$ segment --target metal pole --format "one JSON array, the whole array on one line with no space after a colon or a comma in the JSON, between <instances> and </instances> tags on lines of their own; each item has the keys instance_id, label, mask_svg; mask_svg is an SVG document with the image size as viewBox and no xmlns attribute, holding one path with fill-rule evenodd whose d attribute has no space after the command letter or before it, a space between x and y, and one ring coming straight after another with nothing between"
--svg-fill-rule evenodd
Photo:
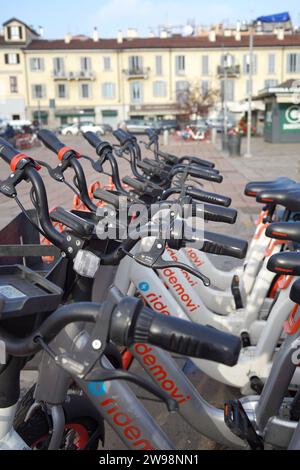
<instances>
[{"instance_id":1,"label":"metal pole","mask_svg":"<svg viewBox=\"0 0 300 470\"><path fill-rule=\"evenodd\" d=\"M225 151L226 149L227 151L228 135L228 119L227 100L227 56L225 56L224 61L224 140L226 147Z\"/></svg>"},{"instance_id":2,"label":"metal pole","mask_svg":"<svg viewBox=\"0 0 300 470\"><path fill-rule=\"evenodd\" d=\"M252 121L252 107L253 85L253 47L254 39L253 28L253 24L251 24L249 33L249 87L248 104L248 108L247 131L247 147L245 157L250 158L252 157L251 150L251 143Z\"/></svg>"},{"instance_id":3,"label":"metal pole","mask_svg":"<svg viewBox=\"0 0 300 470\"><path fill-rule=\"evenodd\" d=\"M40 128L41 126L41 111L40 100L38 100L38 122Z\"/></svg>"}]
</instances>

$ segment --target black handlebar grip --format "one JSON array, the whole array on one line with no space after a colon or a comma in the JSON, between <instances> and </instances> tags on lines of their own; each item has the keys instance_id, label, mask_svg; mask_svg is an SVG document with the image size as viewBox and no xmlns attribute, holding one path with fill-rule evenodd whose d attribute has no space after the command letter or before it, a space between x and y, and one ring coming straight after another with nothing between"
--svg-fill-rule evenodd
<instances>
[{"instance_id":1,"label":"black handlebar grip","mask_svg":"<svg viewBox=\"0 0 300 470\"><path fill-rule=\"evenodd\" d=\"M103 141L100 139L96 133L89 131L84 133L83 132L83 137L86 139L89 144L97 150L98 146L102 144Z\"/></svg>"},{"instance_id":2,"label":"black handlebar grip","mask_svg":"<svg viewBox=\"0 0 300 470\"><path fill-rule=\"evenodd\" d=\"M193 177L198 178L198 177L205 180L214 182L219 183L221 183L223 180L223 176L219 174L213 173L200 169L190 168L192 169L188 169L188 174Z\"/></svg>"},{"instance_id":3,"label":"black handlebar grip","mask_svg":"<svg viewBox=\"0 0 300 470\"><path fill-rule=\"evenodd\" d=\"M105 202L112 205L118 209L119 209L120 205L120 196L116 195L111 192L101 188L102 189L96 189L93 194L94 198Z\"/></svg>"},{"instance_id":4,"label":"black handlebar grip","mask_svg":"<svg viewBox=\"0 0 300 470\"><path fill-rule=\"evenodd\" d=\"M191 187L186 189L186 195L191 196L193 199L217 205L226 207L230 206L231 202L231 198L221 195L214 193L208 192L194 188Z\"/></svg>"},{"instance_id":5,"label":"black handlebar grip","mask_svg":"<svg viewBox=\"0 0 300 470\"><path fill-rule=\"evenodd\" d=\"M136 322L133 341L137 343L146 343L154 345L171 352L186 356L199 358L221 363L229 366L233 366L237 363L241 347L241 343L240 338L213 328L197 324L196 323L156 313L149 309L145 308L139 315Z\"/></svg>"},{"instance_id":6,"label":"black handlebar grip","mask_svg":"<svg viewBox=\"0 0 300 470\"><path fill-rule=\"evenodd\" d=\"M76 215L67 211L61 207L57 207L54 211L51 212L50 216L53 221L59 222L67 226L73 231L80 236L91 236L94 230L94 225L93 223L83 219Z\"/></svg>"},{"instance_id":7,"label":"black handlebar grip","mask_svg":"<svg viewBox=\"0 0 300 470\"><path fill-rule=\"evenodd\" d=\"M202 247L199 247L200 250L204 252L214 254L233 257L236 258L241 259L245 258L247 252L248 244L246 241L221 234L214 233L206 231L205 230L203 239L198 241L202 242Z\"/></svg>"},{"instance_id":8,"label":"black handlebar grip","mask_svg":"<svg viewBox=\"0 0 300 470\"><path fill-rule=\"evenodd\" d=\"M122 179L123 183L128 185L137 190L138 191L145 191L146 187L146 184L142 182L127 176Z\"/></svg>"},{"instance_id":9,"label":"black handlebar grip","mask_svg":"<svg viewBox=\"0 0 300 470\"><path fill-rule=\"evenodd\" d=\"M211 204L202 204L202 205L194 203L193 206L193 216L198 216L210 221L227 223L230 224L235 224L237 217L237 212L235 209L218 206Z\"/></svg>"},{"instance_id":10,"label":"black handlebar grip","mask_svg":"<svg viewBox=\"0 0 300 470\"><path fill-rule=\"evenodd\" d=\"M10 164L13 158L20 153L17 149L16 149L8 142L5 139L1 138L0 139L0 154L3 159L6 163Z\"/></svg>"},{"instance_id":11,"label":"black handlebar grip","mask_svg":"<svg viewBox=\"0 0 300 470\"><path fill-rule=\"evenodd\" d=\"M184 156L180 158L179 162L182 163L186 161L200 165L211 169L215 168L215 164L209 161L202 159L198 157L188 156Z\"/></svg>"},{"instance_id":12,"label":"black handlebar grip","mask_svg":"<svg viewBox=\"0 0 300 470\"><path fill-rule=\"evenodd\" d=\"M65 144L64 144L57 138L55 134L48 130L44 129L39 131L38 131L37 135L38 137L49 150L57 154L58 154L61 149L65 147Z\"/></svg>"},{"instance_id":13,"label":"black handlebar grip","mask_svg":"<svg viewBox=\"0 0 300 470\"><path fill-rule=\"evenodd\" d=\"M122 147L128 143L131 142L136 138L134 136L128 133L122 129L118 129L114 131L113 132L114 137L118 140Z\"/></svg>"}]
</instances>

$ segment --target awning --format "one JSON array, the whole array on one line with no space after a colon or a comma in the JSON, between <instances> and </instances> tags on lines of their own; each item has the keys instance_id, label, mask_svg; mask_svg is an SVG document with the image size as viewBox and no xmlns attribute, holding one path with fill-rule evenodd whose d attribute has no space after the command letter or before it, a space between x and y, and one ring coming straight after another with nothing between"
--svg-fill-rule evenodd
<instances>
[{"instance_id":1,"label":"awning","mask_svg":"<svg viewBox=\"0 0 300 470\"><path fill-rule=\"evenodd\" d=\"M118 111L116 110L102 110L101 114L102 114L103 117L117 117L118 115Z\"/></svg>"},{"instance_id":2,"label":"awning","mask_svg":"<svg viewBox=\"0 0 300 470\"><path fill-rule=\"evenodd\" d=\"M95 117L95 110L93 109L82 109L74 108L70 108L68 109L57 109L55 113L55 117L74 117L79 118L84 116L85 117Z\"/></svg>"},{"instance_id":3,"label":"awning","mask_svg":"<svg viewBox=\"0 0 300 470\"><path fill-rule=\"evenodd\" d=\"M249 107L248 101L243 103L230 103L228 106L229 111L233 112L234 113L244 113L248 111ZM261 101L252 101L251 103L251 107L252 111L264 111L265 109L265 104Z\"/></svg>"}]
</instances>

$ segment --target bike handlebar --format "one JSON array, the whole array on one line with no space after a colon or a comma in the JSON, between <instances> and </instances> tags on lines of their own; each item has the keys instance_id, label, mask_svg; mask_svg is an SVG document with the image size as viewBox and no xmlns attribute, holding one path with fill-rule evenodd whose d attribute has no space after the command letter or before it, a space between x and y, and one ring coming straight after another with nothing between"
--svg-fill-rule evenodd
<instances>
[{"instance_id":1,"label":"bike handlebar","mask_svg":"<svg viewBox=\"0 0 300 470\"><path fill-rule=\"evenodd\" d=\"M37 135L38 137L49 150L57 154L58 154L61 149L65 147L65 145L58 139L54 133L48 130L44 129L38 131Z\"/></svg>"},{"instance_id":2,"label":"bike handlebar","mask_svg":"<svg viewBox=\"0 0 300 470\"><path fill-rule=\"evenodd\" d=\"M168 351L182 355L206 359L223 363L232 367L237 361L241 346L240 338L211 328L173 317L164 316L144 307L142 301L131 303L128 297L122 299L114 309L108 329L106 341L113 341L120 346L128 347L134 343L146 343L161 347ZM42 323L39 328L23 339L15 338L0 328L0 339L5 342L7 353L17 357L26 357L36 353L42 348L37 338L42 338L44 342L51 342L67 324L78 322L88 322L95 323L101 321L103 312L101 304L86 302L65 305L59 308Z\"/></svg>"},{"instance_id":3,"label":"bike handlebar","mask_svg":"<svg viewBox=\"0 0 300 470\"><path fill-rule=\"evenodd\" d=\"M4 161L10 165L14 157L18 155L20 152L7 142L5 139L1 138L0 139L0 154Z\"/></svg>"}]
</instances>

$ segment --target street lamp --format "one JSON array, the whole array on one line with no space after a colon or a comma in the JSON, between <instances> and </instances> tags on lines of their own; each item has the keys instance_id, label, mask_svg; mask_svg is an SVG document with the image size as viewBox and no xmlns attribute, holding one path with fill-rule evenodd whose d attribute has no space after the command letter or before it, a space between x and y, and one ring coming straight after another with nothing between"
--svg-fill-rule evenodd
<instances>
[{"instance_id":1,"label":"street lamp","mask_svg":"<svg viewBox=\"0 0 300 470\"><path fill-rule=\"evenodd\" d=\"M252 108L253 86L253 61L254 31L254 27L255 23L251 22L249 25L249 53L247 57L248 73L249 86L248 91L248 105L247 128L247 141L246 152L244 157L248 158L252 158L251 149L251 145L252 123Z\"/></svg>"},{"instance_id":2,"label":"street lamp","mask_svg":"<svg viewBox=\"0 0 300 470\"><path fill-rule=\"evenodd\" d=\"M225 150L227 150L228 134L228 107L227 102L228 94L227 96L228 80L228 71L232 66L233 61L232 56L228 53L223 56L223 69L224 73L223 96L223 118L224 138Z\"/></svg>"}]
</instances>

